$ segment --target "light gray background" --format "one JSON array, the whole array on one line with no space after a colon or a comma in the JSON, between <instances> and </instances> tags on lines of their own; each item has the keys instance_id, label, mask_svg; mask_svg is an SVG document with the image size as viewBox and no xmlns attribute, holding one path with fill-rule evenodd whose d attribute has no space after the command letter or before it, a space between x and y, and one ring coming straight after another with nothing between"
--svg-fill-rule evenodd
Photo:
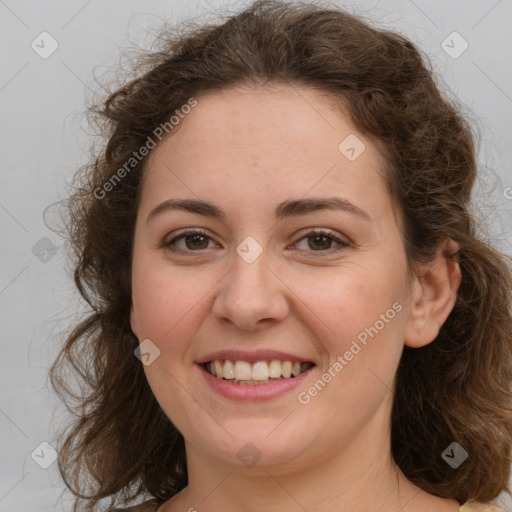
<instances>
[{"instance_id":1,"label":"light gray background","mask_svg":"<svg viewBox=\"0 0 512 512\"><path fill-rule=\"evenodd\" d=\"M47 372L67 329L81 309L71 281L66 272L61 240L45 224L42 216L44 208L65 195L65 185L76 168L88 159L90 139L83 116L85 99L98 89L92 73L100 75L116 64L123 49L136 45L147 47L163 18L173 23L207 12L214 19L217 11L223 11L223 3L217 0L195 2L131 0L122 2L93 0L54 1L0 0L0 46L1 50L0 101L2 121L0 137L0 225L2 246L0 272L0 310L2 317L0 411L0 511L71 511L71 500L60 479L55 462L45 471L30 457L34 449L42 461L50 452L39 445L51 440L63 414L47 385ZM428 0L393 0L346 2L340 0L339 4L369 17L380 25L406 34L429 55L444 89L455 95L470 109L480 135L479 147L482 172L475 195L475 203L485 227L491 230L491 241L504 252L511 254L512 188L510 125L512 120L511 39L512 2L508 0ZM455 60L442 49L441 42L455 30L470 44L467 50ZM48 31L60 46L50 57L43 59L30 47L42 31ZM46 253L47 262L32 250L38 244L53 244L56 250ZM498 502L508 510L512 510L512 499L503 495ZM448 43L458 50L461 42ZM246 2L232 3L228 6L243 6Z\"/></svg>"}]
</instances>

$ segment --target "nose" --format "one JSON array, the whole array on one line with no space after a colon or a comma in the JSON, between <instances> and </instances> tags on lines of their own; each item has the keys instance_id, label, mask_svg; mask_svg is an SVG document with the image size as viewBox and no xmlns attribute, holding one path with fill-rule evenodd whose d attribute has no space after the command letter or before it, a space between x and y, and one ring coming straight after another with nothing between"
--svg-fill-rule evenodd
<instances>
[{"instance_id":1,"label":"nose","mask_svg":"<svg viewBox=\"0 0 512 512\"><path fill-rule=\"evenodd\" d=\"M249 331L261 330L281 321L288 315L289 307L287 299L288 289L282 278L268 266L269 262L264 251L254 262L248 263L236 253L234 257L234 262L230 270L220 282L220 287L214 301L212 313L219 322L226 324L232 324L241 329Z\"/></svg>"}]
</instances>

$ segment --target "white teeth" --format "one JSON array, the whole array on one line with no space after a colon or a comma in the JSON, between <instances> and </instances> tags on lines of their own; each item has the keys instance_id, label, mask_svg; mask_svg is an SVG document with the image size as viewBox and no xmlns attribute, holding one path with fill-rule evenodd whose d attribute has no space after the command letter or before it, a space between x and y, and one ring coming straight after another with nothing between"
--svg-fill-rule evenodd
<instances>
[{"instance_id":1,"label":"white teeth","mask_svg":"<svg viewBox=\"0 0 512 512\"><path fill-rule=\"evenodd\" d=\"M269 376L269 367L266 361L261 361L253 364L252 369L252 380L268 380Z\"/></svg>"},{"instance_id":2,"label":"white teeth","mask_svg":"<svg viewBox=\"0 0 512 512\"><path fill-rule=\"evenodd\" d=\"M222 364L219 360L215 360L213 363L214 369L215 369L215 373L214 375L221 377L223 376L223 368Z\"/></svg>"},{"instance_id":3,"label":"white teeth","mask_svg":"<svg viewBox=\"0 0 512 512\"><path fill-rule=\"evenodd\" d=\"M223 373L223 378L226 379L233 379L235 378L234 367L233 363L231 361L227 360L224 362Z\"/></svg>"},{"instance_id":4,"label":"white teeth","mask_svg":"<svg viewBox=\"0 0 512 512\"><path fill-rule=\"evenodd\" d=\"M259 361L252 364L246 361L239 360L235 361L225 360L215 360L206 364L206 369L214 376L246 384L256 381L260 383L268 382L271 379L276 379L296 377L311 367L312 363L307 362L271 360L272 361Z\"/></svg>"},{"instance_id":5,"label":"white teeth","mask_svg":"<svg viewBox=\"0 0 512 512\"><path fill-rule=\"evenodd\" d=\"M278 360L272 360L269 367L269 374L270 378L279 378L281 375L281 362Z\"/></svg>"},{"instance_id":6,"label":"white teeth","mask_svg":"<svg viewBox=\"0 0 512 512\"><path fill-rule=\"evenodd\" d=\"M292 362L290 361L283 361L281 367L282 365L282 376L285 378L290 378L292 374Z\"/></svg>"},{"instance_id":7,"label":"white teeth","mask_svg":"<svg viewBox=\"0 0 512 512\"><path fill-rule=\"evenodd\" d=\"M251 363L244 361L236 361L234 367L234 374L236 380L251 380L252 376Z\"/></svg>"}]
</instances>

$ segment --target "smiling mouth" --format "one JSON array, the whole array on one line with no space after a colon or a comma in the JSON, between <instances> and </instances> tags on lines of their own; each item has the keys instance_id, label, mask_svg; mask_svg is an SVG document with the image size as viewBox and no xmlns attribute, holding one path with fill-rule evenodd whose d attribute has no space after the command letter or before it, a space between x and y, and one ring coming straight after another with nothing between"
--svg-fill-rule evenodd
<instances>
[{"instance_id":1,"label":"smiling mouth","mask_svg":"<svg viewBox=\"0 0 512 512\"><path fill-rule=\"evenodd\" d=\"M234 361L230 360L216 360L207 362L202 365L209 374L220 379L229 380L231 383L245 385L256 385L267 384L281 380L293 379L311 368L315 365L310 362L272 360L266 361L258 361L254 363L238 360Z\"/></svg>"}]
</instances>

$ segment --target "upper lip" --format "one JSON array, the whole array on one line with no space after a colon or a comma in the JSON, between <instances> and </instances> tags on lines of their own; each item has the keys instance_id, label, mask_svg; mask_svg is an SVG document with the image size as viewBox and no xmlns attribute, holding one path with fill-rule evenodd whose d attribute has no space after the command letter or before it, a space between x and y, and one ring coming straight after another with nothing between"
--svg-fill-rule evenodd
<instances>
[{"instance_id":1,"label":"upper lip","mask_svg":"<svg viewBox=\"0 0 512 512\"><path fill-rule=\"evenodd\" d=\"M253 363L260 361L278 360L296 362L313 362L311 359L302 357L288 353L274 350L259 350L250 352L239 350L224 350L211 353L196 360L196 364L202 364L216 360L229 360L234 361L238 360Z\"/></svg>"}]
</instances>

